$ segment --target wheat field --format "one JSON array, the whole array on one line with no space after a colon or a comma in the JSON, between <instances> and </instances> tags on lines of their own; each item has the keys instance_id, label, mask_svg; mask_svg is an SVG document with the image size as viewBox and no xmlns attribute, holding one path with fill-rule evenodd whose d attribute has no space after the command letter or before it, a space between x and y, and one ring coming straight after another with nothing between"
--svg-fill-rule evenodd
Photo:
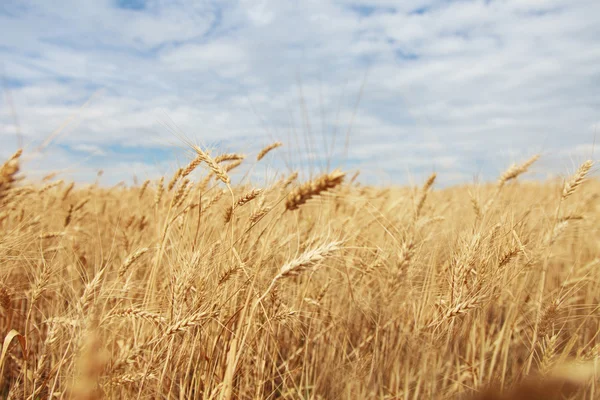
<instances>
[{"instance_id":1,"label":"wheat field","mask_svg":"<svg viewBox=\"0 0 600 400\"><path fill-rule=\"evenodd\" d=\"M534 182L523 180L538 156L509 167L495 182L438 189L435 174L417 187L371 187L357 183L356 174L334 169L301 181L297 173L283 172L264 187L252 186L235 174L240 163L264 163L282 144L277 142L255 155L223 154L192 146L193 156L173 175L131 187L72 184L49 176L42 182L30 182L21 166L21 151L5 161L0 170L0 331L2 338L0 397L14 399L70 398L75 399L524 399L599 399L598 372L600 352L600 184L589 177L594 167L589 160L560 181Z\"/></svg>"}]
</instances>

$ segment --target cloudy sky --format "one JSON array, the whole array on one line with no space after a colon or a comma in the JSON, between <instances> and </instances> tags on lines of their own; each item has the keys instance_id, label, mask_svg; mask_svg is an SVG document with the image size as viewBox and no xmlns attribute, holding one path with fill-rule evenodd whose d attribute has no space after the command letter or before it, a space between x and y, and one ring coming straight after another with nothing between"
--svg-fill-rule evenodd
<instances>
[{"instance_id":1,"label":"cloudy sky","mask_svg":"<svg viewBox=\"0 0 600 400\"><path fill-rule=\"evenodd\" d=\"M190 156L180 136L212 149L213 153L236 151L252 155L264 145L279 139L286 145L252 170L263 173L267 167L318 172L327 168L360 169L362 180L375 183L406 183L436 171L445 184L495 178L509 164L539 152L544 156L536 171L539 175L569 173L582 159L598 158L594 151L595 132L600 131L600 2L596 0L499 0L477 1L427 0L318 1L252 0L230 1L138 0L1 0L0 5L0 73L3 79L0 103L0 156L6 158L22 142L28 155L30 176L60 169L64 178L93 179L96 170L103 169L105 183L156 177L186 163Z\"/></svg>"}]
</instances>

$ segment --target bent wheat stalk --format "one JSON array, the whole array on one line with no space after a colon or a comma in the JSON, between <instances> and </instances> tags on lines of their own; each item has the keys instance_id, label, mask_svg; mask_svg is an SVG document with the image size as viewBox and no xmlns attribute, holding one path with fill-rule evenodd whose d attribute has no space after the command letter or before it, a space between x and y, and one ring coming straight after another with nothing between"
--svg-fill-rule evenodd
<instances>
[{"instance_id":1,"label":"bent wheat stalk","mask_svg":"<svg viewBox=\"0 0 600 400\"><path fill-rule=\"evenodd\" d=\"M345 174L339 170L335 170L329 174L325 174L313 180L307 182L292 191L288 196L286 203L286 209L290 211L296 210L303 204L313 197L314 197L341 184Z\"/></svg>"},{"instance_id":2,"label":"bent wheat stalk","mask_svg":"<svg viewBox=\"0 0 600 400\"><path fill-rule=\"evenodd\" d=\"M197 154L199 159L207 164L216 177L220 180L227 185L231 182L229 177L221 165L219 164L198 146L193 147Z\"/></svg>"},{"instance_id":3,"label":"bent wheat stalk","mask_svg":"<svg viewBox=\"0 0 600 400\"><path fill-rule=\"evenodd\" d=\"M547 248L546 254L543 260L541 273L537 295L537 308L536 313L537 317L534 326L531 344L531 352L527 362L525 372L529 372L532 364L535 351L533 351L539 339L539 331L541 318L543 309L542 310L543 298L546 284L550 255L550 246L566 226L568 220L559 223L560 211L563 201L575 192L578 187L582 184L587 174L590 170L593 164L592 160L587 160L581 165L571 179L565 182L559 203L556 209L554 220L554 225L551 232L549 243L550 244Z\"/></svg>"},{"instance_id":4,"label":"bent wheat stalk","mask_svg":"<svg viewBox=\"0 0 600 400\"><path fill-rule=\"evenodd\" d=\"M231 206L228 207L225 214L225 222L228 223L231 219L233 215L234 210L238 207L242 206L254 199L262 193L262 189L253 189L241 197Z\"/></svg>"},{"instance_id":5,"label":"bent wheat stalk","mask_svg":"<svg viewBox=\"0 0 600 400\"><path fill-rule=\"evenodd\" d=\"M257 156L257 161L259 161L263 158L271 151L283 145L283 143L278 141L267 146L260 151Z\"/></svg>"},{"instance_id":6,"label":"bent wheat stalk","mask_svg":"<svg viewBox=\"0 0 600 400\"><path fill-rule=\"evenodd\" d=\"M272 280L270 285L261 296L260 298L253 303L249 313L240 317L240 325L238 329L241 334L242 324L244 318L251 321L257 308L265 298L273 289L279 280L288 277L297 275L309 269L317 266L319 262L339 249L342 242L335 241L309 250L305 252L295 259L283 265L278 273ZM233 376L244 349L245 342L248 336L251 324L247 324L242 335L239 344L235 338L228 353L228 364L225 373L224 384L225 388L221 395L221 399L230 399L232 395L233 383Z\"/></svg>"}]
</instances>

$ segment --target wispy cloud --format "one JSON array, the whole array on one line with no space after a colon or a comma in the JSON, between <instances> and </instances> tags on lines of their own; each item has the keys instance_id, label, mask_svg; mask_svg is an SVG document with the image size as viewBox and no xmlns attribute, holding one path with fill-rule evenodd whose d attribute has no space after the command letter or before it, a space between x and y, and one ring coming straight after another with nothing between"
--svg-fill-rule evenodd
<instances>
[{"instance_id":1,"label":"wispy cloud","mask_svg":"<svg viewBox=\"0 0 600 400\"><path fill-rule=\"evenodd\" d=\"M558 171L567 163L565 157L589 157L600 116L600 3L594 0L418 1L316 1L296 2L268 1L205 1L125 0L44 2L8 0L0 4L0 61L25 141L34 148L73 114L76 120L36 162L38 169L77 166L77 177L92 179L97 168L110 169L105 178L115 182L143 172L161 173L186 160L179 140L164 125L176 126L195 142L249 152L275 139L285 141L288 148L270 162L280 165L306 166L310 158L321 167L329 157L334 165L362 168L364 178L378 182L384 172L391 182L406 182L409 173L419 176L434 170L456 183L479 173L485 178L494 178L510 161L542 151L550 161L543 166ZM0 157L16 149L14 117L7 101L0 105ZM79 109L97 90L102 90L86 109ZM350 146L345 149L347 132Z\"/></svg>"}]
</instances>

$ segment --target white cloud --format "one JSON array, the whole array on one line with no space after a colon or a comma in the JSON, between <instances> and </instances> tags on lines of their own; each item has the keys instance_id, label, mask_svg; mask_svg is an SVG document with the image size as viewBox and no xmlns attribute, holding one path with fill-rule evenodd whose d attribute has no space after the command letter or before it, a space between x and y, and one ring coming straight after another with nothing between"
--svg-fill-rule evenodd
<instances>
[{"instance_id":1,"label":"white cloud","mask_svg":"<svg viewBox=\"0 0 600 400\"><path fill-rule=\"evenodd\" d=\"M107 153L98 146L88 144L80 143L81 144L76 144L70 147L71 150L85 153L103 156L107 155L105 154Z\"/></svg>"},{"instance_id":2,"label":"white cloud","mask_svg":"<svg viewBox=\"0 0 600 400\"><path fill-rule=\"evenodd\" d=\"M491 179L517 157L540 151L548 158L558 160L571 150L575 155L592 142L600 108L598 99L600 52L600 3L592 0L560 1L556 0L464 1L457 2L427 1L308 1L301 4L275 1L208 2L151 0L143 10L117 9L113 1L64 1L55 4L33 0L0 7L0 57L7 78L18 83L10 90L26 142L38 144L73 114L76 119L55 142L61 151L47 151L48 164L54 165L54 156L78 161L77 150L94 154L94 168L114 163L117 156L110 148L127 147L130 162L143 169L145 155L157 149L170 148L165 165L186 156L177 137L162 126L169 118L191 139L207 145L220 144L229 150L249 152L274 139L286 141L288 157L297 157L301 151L314 152L316 158L343 157L346 131L352 125L348 164L363 167L362 177L378 179L382 169L398 182L407 180L396 171L442 169L452 182L481 173ZM0 104L1 154L13 152L16 142L11 111L5 102ZM104 178L118 181L132 174L115 167ZM83 111L78 108L100 88L105 89ZM561 162L547 162L549 168L561 168Z\"/></svg>"},{"instance_id":3,"label":"white cloud","mask_svg":"<svg viewBox=\"0 0 600 400\"><path fill-rule=\"evenodd\" d=\"M176 73L185 72L198 74L201 73L212 73L222 77L238 78L247 71L246 64L245 49L230 43L209 43L202 45L198 45L192 44L180 46L174 49L161 53L160 60L163 66Z\"/></svg>"}]
</instances>

